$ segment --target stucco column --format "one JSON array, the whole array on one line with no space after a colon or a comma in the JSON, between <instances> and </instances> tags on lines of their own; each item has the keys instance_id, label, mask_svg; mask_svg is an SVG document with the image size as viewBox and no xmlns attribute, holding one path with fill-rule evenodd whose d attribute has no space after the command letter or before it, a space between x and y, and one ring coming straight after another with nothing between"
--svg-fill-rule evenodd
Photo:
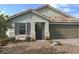
<instances>
[{"instance_id":1,"label":"stucco column","mask_svg":"<svg viewBox=\"0 0 79 59\"><path fill-rule=\"evenodd\" d=\"M49 39L49 34L50 36L49 31L49 22L46 22L45 25L45 39Z\"/></svg>"},{"instance_id":2,"label":"stucco column","mask_svg":"<svg viewBox=\"0 0 79 59\"><path fill-rule=\"evenodd\" d=\"M9 37L14 37L15 36L15 32L14 31L16 30L12 29L8 29L6 32L6 35Z\"/></svg>"},{"instance_id":3,"label":"stucco column","mask_svg":"<svg viewBox=\"0 0 79 59\"><path fill-rule=\"evenodd\" d=\"M35 22L32 22L31 25L31 30L30 37L31 35L31 40L36 40L35 28Z\"/></svg>"},{"instance_id":4,"label":"stucco column","mask_svg":"<svg viewBox=\"0 0 79 59\"><path fill-rule=\"evenodd\" d=\"M7 32L6 30L6 35L9 37L15 37L15 26L12 22L11 27L13 28L8 28Z\"/></svg>"}]
</instances>

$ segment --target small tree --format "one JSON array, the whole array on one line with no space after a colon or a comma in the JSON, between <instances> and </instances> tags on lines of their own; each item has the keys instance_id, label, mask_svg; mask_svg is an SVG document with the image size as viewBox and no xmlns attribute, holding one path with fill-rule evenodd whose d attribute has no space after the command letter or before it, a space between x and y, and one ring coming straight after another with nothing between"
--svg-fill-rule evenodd
<instances>
[{"instance_id":1,"label":"small tree","mask_svg":"<svg viewBox=\"0 0 79 59\"><path fill-rule=\"evenodd\" d=\"M0 38L2 39L6 37L6 33L7 29L9 26L8 21L7 23L8 17L9 16L2 14L0 14Z\"/></svg>"}]
</instances>

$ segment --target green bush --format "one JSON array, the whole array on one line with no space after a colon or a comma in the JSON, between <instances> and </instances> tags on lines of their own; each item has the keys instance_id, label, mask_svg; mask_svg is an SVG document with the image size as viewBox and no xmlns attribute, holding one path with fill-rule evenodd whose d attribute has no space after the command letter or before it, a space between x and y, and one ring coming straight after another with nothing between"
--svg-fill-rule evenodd
<instances>
[{"instance_id":1,"label":"green bush","mask_svg":"<svg viewBox=\"0 0 79 59\"><path fill-rule=\"evenodd\" d=\"M11 41L7 38L6 38L2 41L6 42L10 42Z\"/></svg>"},{"instance_id":2,"label":"green bush","mask_svg":"<svg viewBox=\"0 0 79 59\"><path fill-rule=\"evenodd\" d=\"M31 37L30 36L26 36L26 41L30 42L31 41Z\"/></svg>"},{"instance_id":3,"label":"green bush","mask_svg":"<svg viewBox=\"0 0 79 59\"><path fill-rule=\"evenodd\" d=\"M24 40L22 40L18 39L17 41L16 39L16 43L20 42L24 42Z\"/></svg>"},{"instance_id":4,"label":"green bush","mask_svg":"<svg viewBox=\"0 0 79 59\"><path fill-rule=\"evenodd\" d=\"M11 43L15 43L16 42L16 38L14 37L10 37L7 39L9 39Z\"/></svg>"},{"instance_id":5,"label":"green bush","mask_svg":"<svg viewBox=\"0 0 79 59\"><path fill-rule=\"evenodd\" d=\"M0 38L0 42L1 46L4 46L8 44L9 42L13 43L17 42L16 41L15 37L5 37L7 38L2 39L4 38Z\"/></svg>"},{"instance_id":6,"label":"green bush","mask_svg":"<svg viewBox=\"0 0 79 59\"><path fill-rule=\"evenodd\" d=\"M0 42L1 46L4 46L8 44L9 42L9 40L7 39L0 39Z\"/></svg>"}]
</instances>

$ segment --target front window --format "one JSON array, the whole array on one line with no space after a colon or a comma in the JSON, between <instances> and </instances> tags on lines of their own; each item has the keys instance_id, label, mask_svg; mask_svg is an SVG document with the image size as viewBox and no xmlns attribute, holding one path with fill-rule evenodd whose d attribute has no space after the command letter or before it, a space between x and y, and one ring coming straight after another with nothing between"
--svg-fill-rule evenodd
<instances>
[{"instance_id":1,"label":"front window","mask_svg":"<svg viewBox=\"0 0 79 59\"><path fill-rule=\"evenodd\" d=\"M19 23L19 34L25 34L25 23Z\"/></svg>"},{"instance_id":2,"label":"front window","mask_svg":"<svg viewBox=\"0 0 79 59\"><path fill-rule=\"evenodd\" d=\"M26 33L26 29L25 31L26 27L25 25L27 24L23 23L15 23L15 33L16 35L21 34L25 34Z\"/></svg>"}]
</instances>

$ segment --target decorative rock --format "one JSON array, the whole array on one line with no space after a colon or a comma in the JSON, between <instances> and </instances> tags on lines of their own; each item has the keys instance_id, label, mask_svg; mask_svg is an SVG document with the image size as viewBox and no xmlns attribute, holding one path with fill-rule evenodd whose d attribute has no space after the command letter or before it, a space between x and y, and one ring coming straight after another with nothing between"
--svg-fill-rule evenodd
<instances>
[{"instance_id":1,"label":"decorative rock","mask_svg":"<svg viewBox=\"0 0 79 59\"><path fill-rule=\"evenodd\" d=\"M54 41L51 45L51 46L55 46L62 45L60 42L56 41Z\"/></svg>"}]
</instances>

